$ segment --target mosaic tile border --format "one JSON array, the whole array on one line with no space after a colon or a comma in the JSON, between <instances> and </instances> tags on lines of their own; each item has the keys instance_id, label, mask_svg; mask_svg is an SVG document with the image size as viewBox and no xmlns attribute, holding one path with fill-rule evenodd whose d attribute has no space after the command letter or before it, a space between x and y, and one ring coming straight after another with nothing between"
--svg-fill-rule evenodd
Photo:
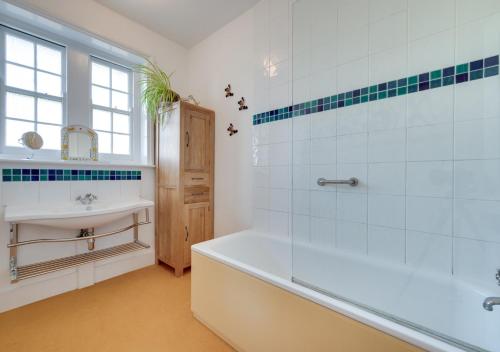
<instances>
[{"instance_id":1,"label":"mosaic tile border","mask_svg":"<svg viewBox=\"0 0 500 352\"><path fill-rule=\"evenodd\" d=\"M375 101L437 88L495 76L499 74L499 55L494 56L458 65L452 66L399 79L381 83L358 89L278 109L257 114L253 116L253 125L258 125L271 122L344 107Z\"/></svg>"},{"instance_id":2,"label":"mosaic tile border","mask_svg":"<svg viewBox=\"0 0 500 352\"><path fill-rule=\"evenodd\" d=\"M141 180L142 175L142 171L122 170L90 170L68 169L29 169L25 168L21 169L17 168L6 168L2 170L2 182L27 182L60 181L94 181L109 180L113 181L122 180Z\"/></svg>"}]
</instances>

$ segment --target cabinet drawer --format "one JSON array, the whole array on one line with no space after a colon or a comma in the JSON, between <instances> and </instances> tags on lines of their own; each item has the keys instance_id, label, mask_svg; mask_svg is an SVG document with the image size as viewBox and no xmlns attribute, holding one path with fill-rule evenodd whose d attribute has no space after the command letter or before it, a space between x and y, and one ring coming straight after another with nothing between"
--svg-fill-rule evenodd
<instances>
[{"instance_id":1,"label":"cabinet drawer","mask_svg":"<svg viewBox=\"0 0 500 352\"><path fill-rule=\"evenodd\" d=\"M203 185L208 185L209 179L209 175L206 173L185 173L184 178L184 183L186 186Z\"/></svg>"},{"instance_id":2,"label":"cabinet drawer","mask_svg":"<svg viewBox=\"0 0 500 352\"><path fill-rule=\"evenodd\" d=\"M194 186L192 187L186 187L184 191L184 203L187 204L197 203L208 202L210 197L210 192L209 187L201 186Z\"/></svg>"}]
</instances>

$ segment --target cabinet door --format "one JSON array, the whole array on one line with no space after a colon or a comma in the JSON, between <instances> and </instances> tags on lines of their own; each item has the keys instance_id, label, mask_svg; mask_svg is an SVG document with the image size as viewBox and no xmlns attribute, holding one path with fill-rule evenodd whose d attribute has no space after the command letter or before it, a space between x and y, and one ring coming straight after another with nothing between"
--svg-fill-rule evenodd
<instances>
[{"instance_id":1,"label":"cabinet door","mask_svg":"<svg viewBox=\"0 0 500 352\"><path fill-rule=\"evenodd\" d=\"M208 173L210 169L211 157L211 124L210 115L197 111L186 109L184 113L184 124L185 128L184 145L184 172L203 172Z\"/></svg>"},{"instance_id":2,"label":"cabinet door","mask_svg":"<svg viewBox=\"0 0 500 352\"><path fill-rule=\"evenodd\" d=\"M184 263L186 267L191 264L191 245L207 240L208 233L210 232L210 222L209 205L205 203L206 204L195 204L185 205L185 212L184 217L185 221L184 236L185 243L184 250Z\"/></svg>"}]
</instances>

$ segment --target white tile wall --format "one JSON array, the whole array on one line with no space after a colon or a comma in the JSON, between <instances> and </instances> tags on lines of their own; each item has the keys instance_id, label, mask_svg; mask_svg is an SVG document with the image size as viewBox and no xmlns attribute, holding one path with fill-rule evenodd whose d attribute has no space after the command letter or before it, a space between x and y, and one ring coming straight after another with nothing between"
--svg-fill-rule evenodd
<instances>
[{"instance_id":1,"label":"white tile wall","mask_svg":"<svg viewBox=\"0 0 500 352\"><path fill-rule=\"evenodd\" d=\"M480 80L310 115L254 127L254 148L255 182L264 194L256 196L255 226L282 235L288 230L282 214L293 213L290 231L296 239L327 248L335 248L407 265L416 269L456 275L466 280L490 283L493 269L499 266L500 190L500 80L497 76ZM273 24L262 24L258 30L280 26L273 34L264 35L255 48L267 48L267 59L271 58L277 76L269 79L257 69L256 92L271 89L256 106L284 107L289 100L296 103L486 57L500 54L500 2L493 0L297 0L292 6L293 38L282 29L290 22L279 16L289 12L284 0L265 0L267 13L259 23L278 18ZM341 186L320 187L315 183L318 178L347 178L357 176L361 183L357 187ZM278 183L288 171L292 176L292 183ZM288 38L290 42L277 43L277 37ZM278 218L271 224L272 215L278 213Z\"/></svg>"}]
</instances>

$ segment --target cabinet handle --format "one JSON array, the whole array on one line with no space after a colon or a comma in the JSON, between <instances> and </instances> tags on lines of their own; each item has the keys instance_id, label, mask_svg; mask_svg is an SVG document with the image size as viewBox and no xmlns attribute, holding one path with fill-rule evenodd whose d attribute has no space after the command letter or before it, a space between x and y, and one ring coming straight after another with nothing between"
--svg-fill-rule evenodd
<instances>
[{"instance_id":1,"label":"cabinet handle","mask_svg":"<svg viewBox=\"0 0 500 352\"><path fill-rule=\"evenodd\" d=\"M192 177L192 180L202 180L205 178L201 177Z\"/></svg>"},{"instance_id":2,"label":"cabinet handle","mask_svg":"<svg viewBox=\"0 0 500 352\"><path fill-rule=\"evenodd\" d=\"M199 192L197 193L193 193L190 195L195 196L200 196L204 194L203 192Z\"/></svg>"},{"instance_id":3,"label":"cabinet handle","mask_svg":"<svg viewBox=\"0 0 500 352\"><path fill-rule=\"evenodd\" d=\"M189 147L190 140L190 136L188 131L186 131L186 147Z\"/></svg>"},{"instance_id":4,"label":"cabinet handle","mask_svg":"<svg viewBox=\"0 0 500 352\"><path fill-rule=\"evenodd\" d=\"M185 226L185 230L186 234L185 238L185 242L187 242L189 236L189 232L187 226Z\"/></svg>"}]
</instances>

